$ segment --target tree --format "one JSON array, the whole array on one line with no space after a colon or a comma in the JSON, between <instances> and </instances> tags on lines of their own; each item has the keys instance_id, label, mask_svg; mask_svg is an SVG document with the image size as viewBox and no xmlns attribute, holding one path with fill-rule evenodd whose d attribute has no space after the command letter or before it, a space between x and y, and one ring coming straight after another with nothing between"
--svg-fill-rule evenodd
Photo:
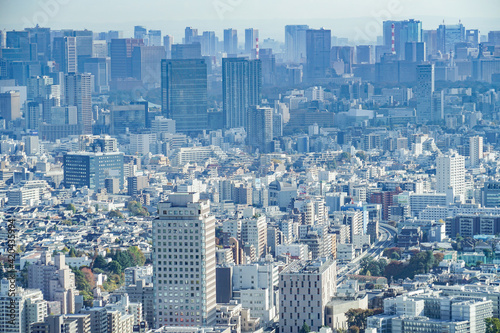
<instances>
[{"instance_id":1,"label":"tree","mask_svg":"<svg viewBox=\"0 0 500 333\"><path fill-rule=\"evenodd\" d=\"M347 332L352 333L358 333L360 332L360 328L356 326L351 326L350 328L349 326L349 331Z\"/></svg>"},{"instance_id":2,"label":"tree","mask_svg":"<svg viewBox=\"0 0 500 333\"><path fill-rule=\"evenodd\" d=\"M303 325L299 331L299 333L307 333L311 332L311 330L308 324L304 321Z\"/></svg>"},{"instance_id":3,"label":"tree","mask_svg":"<svg viewBox=\"0 0 500 333\"><path fill-rule=\"evenodd\" d=\"M104 258L103 256L99 255L95 258L93 265L93 268L98 268L103 269L107 266L107 262Z\"/></svg>"},{"instance_id":4,"label":"tree","mask_svg":"<svg viewBox=\"0 0 500 333\"><path fill-rule=\"evenodd\" d=\"M69 251L69 257L77 257L77 255L76 251L72 246L71 249Z\"/></svg>"},{"instance_id":5,"label":"tree","mask_svg":"<svg viewBox=\"0 0 500 333\"><path fill-rule=\"evenodd\" d=\"M487 318L485 319L486 325L486 333L500 333L500 320L497 318Z\"/></svg>"},{"instance_id":6,"label":"tree","mask_svg":"<svg viewBox=\"0 0 500 333\"><path fill-rule=\"evenodd\" d=\"M114 210L110 211L107 215L108 218L122 218L124 217L122 213L118 210Z\"/></svg>"},{"instance_id":7,"label":"tree","mask_svg":"<svg viewBox=\"0 0 500 333\"><path fill-rule=\"evenodd\" d=\"M149 216L149 213L139 202L135 201L130 201L127 206L127 208L131 213L134 216Z\"/></svg>"},{"instance_id":8,"label":"tree","mask_svg":"<svg viewBox=\"0 0 500 333\"><path fill-rule=\"evenodd\" d=\"M71 210L73 213L74 215L76 212L76 208L72 203L70 204L66 207L66 210Z\"/></svg>"},{"instance_id":9,"label":"tree","mask_svg":"<svg viewBox=\"0 0 500 333\"><path fill-rule=\"evenodd\" d=\"M121 275L122 271L122 266L116 261L112 261L108 264L107 269L115 274Z\"/></svg>"}]
</instances>

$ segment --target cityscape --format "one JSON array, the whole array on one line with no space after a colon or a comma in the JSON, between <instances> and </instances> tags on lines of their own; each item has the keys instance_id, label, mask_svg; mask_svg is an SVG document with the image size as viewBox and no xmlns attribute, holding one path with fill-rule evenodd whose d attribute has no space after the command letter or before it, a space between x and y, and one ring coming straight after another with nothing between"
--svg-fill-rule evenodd
<instances>
[{"instance_id":1,"label":"cityscape","mask_svg":"<svg viewBox=\"0 0 500 333\"><path fill-rule=\"evenodd\" d=\"M383 1L231 0L142 1L0 0L0 333L500 333L500 3L495 0L464 1L394 0Z\"/></svg>"}]
</instances>

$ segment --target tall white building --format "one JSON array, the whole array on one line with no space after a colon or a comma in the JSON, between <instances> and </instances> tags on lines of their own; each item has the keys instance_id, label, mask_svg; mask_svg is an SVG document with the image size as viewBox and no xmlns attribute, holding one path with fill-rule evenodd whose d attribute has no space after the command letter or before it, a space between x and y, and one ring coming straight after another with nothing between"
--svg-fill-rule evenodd
<instances>
[{"instance_id":1,"label":"tall white building","mask_svg":"<svg viewBox=\"0 0 500 333\"><path fill-rule=\"evenodd\" d=\"M170 195L167 202L163 202L158 205L159 217L153 221L154 275L155 313L155 327L170 326L209 326L215 324L216 314L215 231L215 218L210 213L210 205L208 200L200 200L199 193L176 193Z\"/></svg>"},{"instance_id":2,"label":"tall white building","mask_svg":"<svg viewBox=\"0 0 500 333\"><path fill-rule=\"evenodd\" d=\"M470 166L472 167L476 167L480 165L480 162L483 157L483 137L478 136L474 136L469 139L469 146Z\"/></svg>"},{"instance_id":3,"label":"tall white building","mask_svg":"<svg viewBox=\"0 0 500 333\"><path fill-rule=\"evenodd\" d=\"M453 150L450 154L438 156L436 160L437 167L436 174L437 185L436 188L437 192L442 193L447 193L451 187L454 196L462 196L465 192L465 164L464 157L455 152Z\"/></svg>"}]
</instances>

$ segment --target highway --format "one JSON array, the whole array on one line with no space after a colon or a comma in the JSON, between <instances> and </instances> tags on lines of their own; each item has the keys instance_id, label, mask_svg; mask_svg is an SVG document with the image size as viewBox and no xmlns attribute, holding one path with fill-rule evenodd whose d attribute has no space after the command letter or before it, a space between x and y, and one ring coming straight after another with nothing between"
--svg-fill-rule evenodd
<instances>
[{"instance_id":1,"label":"highway","mask_svg":"<svg viewBox=\"0 0 500 333\"><path fill-rule=\"evenodd\" d=\"M380 223L379 228L381 235L378 241L372 245L369 249L353 260L337 269L337 286L338 286L345 281L348 275L356 274L360 269L360 264L362 259L369 256L376 260L380 258L384 250L385 249L394 246L394 238L397 233L397 229L389 225Z\"/></svg>"}]
</instances>

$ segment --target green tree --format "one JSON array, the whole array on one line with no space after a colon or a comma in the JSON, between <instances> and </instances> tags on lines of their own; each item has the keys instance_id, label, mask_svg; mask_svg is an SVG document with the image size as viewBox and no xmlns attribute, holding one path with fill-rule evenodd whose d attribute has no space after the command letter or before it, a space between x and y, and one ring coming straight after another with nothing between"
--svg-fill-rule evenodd
<instances>
[{"instance_id":1,"label":"green tree","mask_svg":"<svg viewBox=\"0 0 500 333\"><path fill-rule=\"evenodd\" d=\"M72 246L71 249L69 251L69 257L77 257L77 255L76 251Z\"/></svg>"},{"instance_id":2,"label":"green tree","mask_svg":"<svg viewBox=\"0 0 500 333\"><path fill-rule=\"evenodd\" d=\"M304 322L300 330L299 329L299 333L307 333L311 332L310 326L304 321Z\"/></svg>"},{"instance_id":3,"label":"green tree","mask_svg":"<svg viewBox=\"0 0 500 333\"><path fill-rule=\"evenodd\" d=\"M118 210L114 210L110 211L107 215L108 218L122 218L124 217L122 213Z\"/></svg>"},{"instance_id":4,"label":"green tree","mask_svg":"<svg viewBox=\"0 0 500 333\"><path fill-rule=\"evenodd\" d=\"M149 212L142 206L142 204L136 201L130 201L127 206L127 208L131 213L134 216L149 216Z\"/></svg>"},{"instance_id":5,"label":"green tree","mask_svg":"<svg viewBox=\"0 0 500 333\"><path fill-rule=\"evenodd\" d=\"M107 269L115 274L121 275L122 271L122 267L119 262L115 261L112 261L108 264Z\"/></svg>"},{"instance_id":6,"label":"green tree","mask_svg":"<svg viewBox=\"0 0 500 333\"><path fill-rule=\"evenodd\" d=\"M486 333L500 333L500 320L497 318L487 318L485 319L486 325Z\"/></svg>"},{"instance_id":7,"label":"green tree","mask_svg":"<svg viewBox=\"0 0 500 333\"><path fill-rule=\"evenodd\" d=\"M95 258L93 265L93 268L98 268L103 269L107 266L107 262L104 258L103 256L99 255Z\"/></svg>"},{"instance_id":8,"label":"green tree","mask_svg":"<svg viewBox=\"0 0 500 333\"><path fill-rule=\"evenodd\" d=\"M76 213L76 208L71 202L68 206L67 204L66 210L70 210L74 213L72 214Z\"/></svg>"}]
</instances>

